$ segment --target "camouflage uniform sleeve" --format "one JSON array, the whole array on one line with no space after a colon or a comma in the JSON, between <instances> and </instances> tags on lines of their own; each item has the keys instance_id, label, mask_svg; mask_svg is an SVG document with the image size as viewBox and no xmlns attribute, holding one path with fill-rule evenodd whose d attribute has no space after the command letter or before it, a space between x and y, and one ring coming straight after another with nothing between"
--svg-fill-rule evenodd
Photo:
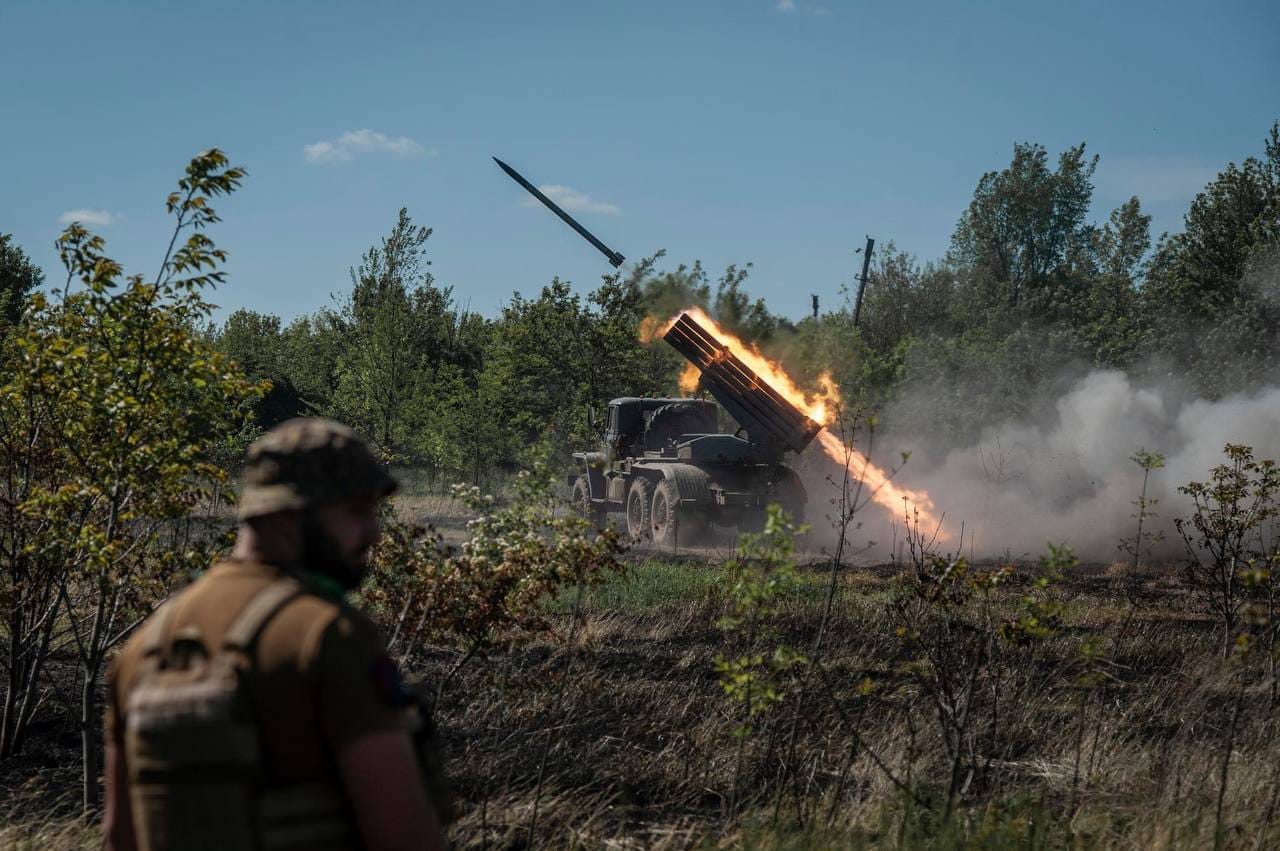
<instances>
[{"instance_id":1,"label":"camouflage uniform sleeve","mask_svg":"<svg viewBox=\"0 0 1280 851\"><path fill-rule=\"evenodd\" d=\"M325 630L320 642L318 663L320 684L321 715L327 738L338 751L365 735L376 732L404 729L403 716L406 696L398 675L397 667L387 654L385 644L376 627L357 613L346 610L338 613Z\"/></svg>"},{"instance_id":2,"label":"camouflage uniform sleeve","mask_svg":"<svg viewBox=\"0 0 1280 851\"><path fill-rule=\"evenodd\" d=\"M128 692L136 675L141 656L141 632L154 624L150 620L122 646L107 663L106 684L104 704L104 741L123 746L126 730L126 704Z\"/></svg>"},{"instance_id":3,"label":"camouflage uniform sleeve","mask_svg":"<svg viewBox=\"0 0 1280 851\"><path fill-rule=\"evenodd\" d=\"M105 712L104 725L106 742L123 746L125 720L119 706L119 693L121 669L125 653L121 651L116 653L108 664L106 679Z\"/></svg>"}]
</instances>

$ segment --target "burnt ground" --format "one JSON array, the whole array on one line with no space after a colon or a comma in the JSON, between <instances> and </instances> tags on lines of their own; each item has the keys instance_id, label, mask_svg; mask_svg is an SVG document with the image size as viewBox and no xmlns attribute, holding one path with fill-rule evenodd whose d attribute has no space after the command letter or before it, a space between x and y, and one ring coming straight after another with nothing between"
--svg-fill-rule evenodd
<instances>
[{"instance_id":1,"label":"burnt ground","mask_svg":"<svg viewBox=\"0 0 1280 851\"><path fill-rule=\"evenodd\" d=\"M1056 601L1056 629L1027 645L997 637L973 682L972 700L955 762L950 759L926 687L929 668L902 630L930 630L930 610L906 624L893 608L902 567L845 568L837 574L832 620L817 665L801 666L778 681L783 698L742 732L743 708L727 698L716 675L716 658L789 646L809 653L824 609L830 566L803 566L800 583L750 647L718 625L726 607L719 563L696 557L675 559L636 553L630 577L588 593L575 631L569 595L557 603L550 632L511 636L455 676L436 711L462 813L451 834L460 847L585 847L1154 847L1204 847L1219 833L1225 847L1264 847L1280 841L1274 822L1279 760L1270 667L1264 655L1224 662L1218 633L1173 569L1145 569L1136 578L1122 565L1082 565L1041 591L1035 565L1022 565L982 609L973 604L943 652L960 653L964 637L1019 617L1028 596ZM78 738L72 712L51 711L34 732L26 754L0 768L0 792L9 803L0 843L7 847L82 847L93 835L76 823ZM432 648L405 662L430 683L459 658L447 648ZM955 769L962 779L948 815L947 794Z\"/></svg>"},{"instance_id":2,"label":"burnt ground","mask_svg":"<svg viewBox=\"0 0 1280 851\"><path fill-rule=\"evenodd\" d=\"M715 670L717 657L747 651L716 625L725 609L715 564L649 558L638 562L631 582L598 590L587 600L577 649L568 646L569 617L560 619L560 634L521 639L464 669L438 709L465 814L453 833L467 847L523 847L533 826L535 842L592 847L688 847L706 842L915 846L947 834L928 825L944 808L950 770L933 707L910 670L920 657L905 646L889 604L901 569L890 564L841 572L823 661L784 681L785 700L758 718L746 738L734 733L744 719L740 707L726 699ZM1215 625L1199 613L1175 569L1145 571L1134 583L1121 566L1089 565L1074 569L1045 593L1034 589L1035 566L1024 566L993 596L989 625L1018 614L1028 594L1044 594L1060 604L1058 629L1029 648L1001 641L978 677L960 766L966 778L957 798L962 834L990 829L1022 848L1036 823L1049 844L1197 847L1213 838L1224 757L1229 757L1222 830L1229 846L1272 836L1275 751L1271 692L1265 671L1223 661ZM780 643L808 651L822 617L829 566L805 567L800 587L754 648L767 653ZM456 657L437 650L414 663L429 678L447 669ZM1097 645L1097 683L1083 685L1082 644Z\"/></svg>"}]
</instances>

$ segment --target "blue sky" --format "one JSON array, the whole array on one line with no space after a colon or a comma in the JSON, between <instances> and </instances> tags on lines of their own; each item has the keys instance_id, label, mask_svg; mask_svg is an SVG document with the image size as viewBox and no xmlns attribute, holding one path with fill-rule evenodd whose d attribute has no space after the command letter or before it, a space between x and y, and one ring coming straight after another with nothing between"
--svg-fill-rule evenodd
<instances>
[{"instance_id":1,"label":"blue sky","mask_svg":"<svg viewBox=\"0 0 1280 851\"><path fill-rule=\"evenodd\" d=\"M1176 230L1189 199L1227 162L1261 152L1263 136L1280 113L1280 2L866 2L819 0L365 3L90 3L5 1L0 7L0 223L56 281L59 267L52 245L66 215L80 210L129 270L155 272L167 234L162 201L192 153L216 144L251 171L241 193L217 205L225 221L213 235L231 254L228 282L213 297L225 310L242 306L290 317L316 309L349 286L348 269L393 223L400 206L431 228L433 269L463 304L492 316L515 290L532 294L557 274L587 292L610 266L547 211L525 205L524 193L489 160L497 154L538 185L556 185L587 227L631 259L665 248L670 262L755 263L749 288L785 315L802 316L815 292L830 306L856 270L854 251L867 233L928 259L941 255L981 173L1007 165L1014 141L1040 141L1054 154L1081 140L1102 157L1096 177L1096 217L1137 193L1161 230Z\"/></svg>"}]
</instances>

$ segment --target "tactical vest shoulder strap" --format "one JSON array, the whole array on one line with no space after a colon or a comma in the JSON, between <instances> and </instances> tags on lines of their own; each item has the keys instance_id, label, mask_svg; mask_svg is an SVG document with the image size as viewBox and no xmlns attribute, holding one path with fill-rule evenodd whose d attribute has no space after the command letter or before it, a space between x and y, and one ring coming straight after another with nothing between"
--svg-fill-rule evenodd
<instances>
[{"instance_id":1,"label":"tactical vest shoulder strap","mask_svg":"<svg viewBox=\"0 0 1280 851\"><path fill-rule=\"evenodd\" d=\"M176 595L170 597L160 604L153 614L154 620L151 629L147 632L145 642L143 646L143 659L158 660L163 656L176 608Z\"/></svg>"},{"instance_id":2,"label":"tactical vest shoulder strap","mask_svg":"<svg viewBox=\"0 0 1280 851\"><path fill-rule=\"evenodd\" d=\"M222 645L224 650L238 651L248 655L258 635L272 617L287 603L303 592L304 587L298 580L291 577L284 577L273 582L251 599L225 633Z\"/></svg>"}]
</instances>

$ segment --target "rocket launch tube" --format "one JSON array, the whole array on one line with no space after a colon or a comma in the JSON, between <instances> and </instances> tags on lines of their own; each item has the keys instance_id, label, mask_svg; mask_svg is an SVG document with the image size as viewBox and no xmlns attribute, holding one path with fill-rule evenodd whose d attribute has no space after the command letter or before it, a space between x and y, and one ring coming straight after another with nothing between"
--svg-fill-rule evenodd
<instances>
[{"instance_id":1,"label":"rocket launch tube","mask_svg":"<svg viewBox=\"0 0 1280 851\"><path fill-rule=\"evenodd\" d=\"M701 371L703 384L712 394L753 437L753 441L777 442L798 453L810 443L822 427L800 411L765 382L688 314L682 314L666 333L663 338Z\"/></svg>"}]
</instances>

